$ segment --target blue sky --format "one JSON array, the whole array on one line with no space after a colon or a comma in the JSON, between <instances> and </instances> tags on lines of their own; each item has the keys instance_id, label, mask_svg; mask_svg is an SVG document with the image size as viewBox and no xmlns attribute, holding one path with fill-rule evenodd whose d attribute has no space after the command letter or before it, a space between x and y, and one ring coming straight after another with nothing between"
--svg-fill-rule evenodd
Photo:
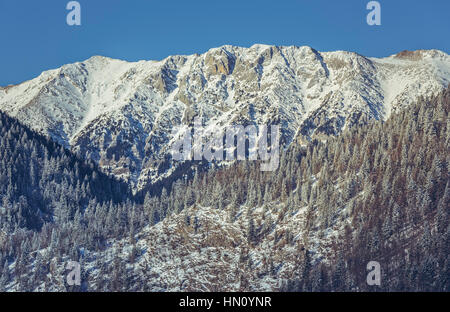
<instances>
[{"instance_id":1,"label":"blue sky","mask_svg":"<svg viewBox=\"0 0 450 312\"><path fill-rule=\"evenodd\" d=\"M211 48L227 44L250 46L256 43L280 45L308 45L320 51L343 50L355 51L367 56L386 56L403 50L428 49L434 48L450 53L450 0L380 0L382 26L368 26L366 22L368 0L257 0L229 0L225 1L207 0L81 0L82 26L67 26L66 21L68 0L0 0L0 85L15 84L35 77L43 71L69 63L84 60L93 55L101 55L133 61L144 59L161 59L172 54L183 54L202 53Z\"/></svg>"}]
</instances>

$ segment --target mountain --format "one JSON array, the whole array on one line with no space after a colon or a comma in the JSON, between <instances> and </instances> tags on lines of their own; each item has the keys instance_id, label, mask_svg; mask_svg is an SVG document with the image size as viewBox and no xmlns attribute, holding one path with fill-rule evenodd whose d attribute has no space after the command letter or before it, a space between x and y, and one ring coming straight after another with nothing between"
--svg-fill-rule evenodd
<instances>
[{"instance_id":1,"label":"mountain","mask_svg":"<svg viewBox=\"0 0 450 312\"><path fill-rule=\"evenodd\" d=\"M46 135L83 158L96 162L103 171L130 182L137 191L149 183L170 177L181 164L170 160L169 151L172 142L171 131L176 125L185 124L191 127L194 116L200 116L206 126L219 129L231 124L281 124L281 142L287 146L294 140L303 144L312 138L339 134L343 130L356 124L364 124L370 119L385 120L392 114L422 96L430 96L443 90L450 82L450 56L440 50L405 51L387 58L370 58L349 52L319 52L309 47L255 45L249 48L228 46L212 49L202 55L171 56L161 61L141 61L133 63L97 56L82 62L66 65L61 68L44 72L37 78L17 85L0 88L0 110L16 118L38 132Z\"/></svg>"},{"instance_id":2,"label":"mountain","mask_svg":"<svg viewBox=\"0 0 450 312\"><path fill-rule=\"evenodd\" d=\"M167 217L138 231L134 237L111 241L107 251L95 252L85 263L90 289L165 291L435 291L448 291L450 287L450 226L449 222L450 188L450 118L450 87L436 96L418 101L390 116L386 122L375 121L363 126L345 130L338 137L331 137L326 141L314 140L303 147L294 145L282 154L280 168L275 172L261 172L255 162L238 162L219 171L212 170L185 185L177 185L169 197L163 196L157 200L147 200L144 206L150 213L168 211ZM372 261L379 262L382 272L379 286L369 286L367 264ZM118 274L114 262L129 262L125 273ZM110 282L120 279L121 274L128 275L128 281Z\"/></svg>"},{"instance_id":3,"label":"mountain","mask_svg":"<svg viewBox=\"0 0 450 312\"><path fill-rule=\"evenodd\" d=\"M212 169L205 173L196 173L194 179L176 181L171 192L152 197L148 193L143 203L133 202L119 191L114 191L117 182L92 171L81 163L71 167L72 156L34 134L11 118L0 114L0 177L2 189L0 207L0 291L326 291L450 291L450 226L449 222L450 188L450 118L450 87L438 95L420 100L393 114L384 122L374 120L323 140L314 139L303 146L294 144L281 153L279 170L263 173L255 161L236 162L219 170ZM367 263L377 261L381 269L380 285L367 285ZM67 285L69 260L80 263L80 286ZM40 210L34 197L49 203ZM35 219L45 223L39 228L33 226ZM39 211L54 217L40 219ZM115 202L112 197L121 194L123 199ZM37 159L37 166L26 166Z\"/></svg>"}]
</instances>

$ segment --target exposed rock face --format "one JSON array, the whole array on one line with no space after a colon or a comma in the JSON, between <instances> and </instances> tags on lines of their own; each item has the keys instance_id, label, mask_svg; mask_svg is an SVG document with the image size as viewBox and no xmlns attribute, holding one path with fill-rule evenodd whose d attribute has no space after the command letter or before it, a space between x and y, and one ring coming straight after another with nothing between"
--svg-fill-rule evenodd
<instances>
[{"instance_id":1,"label":"exposed rock face","mask_svg":"<svg viewBox=\"0 0 450 312\"><path fill-rule=\"evenodd\" d=\"M384 119L397 109L410 103L420 96L427 96L438 92L450 83L450 57L440 50L405 52L383 59L369 58L353 53L340 51L321 53L309 47L283 47L256 45L249 48L228 46L212 49L202 55L172 56L160 61L142 61L133 63L97 56L83 62L68 65L42 73L39 77L15 86L0 88L0 109L17 118L37 131L50 135L53 139L86 157L94 159L104 170L130 181L138 188L148 183L171 175L179 163L171 163L168 155L171 144L171 130L178 124L192 125L194 117L201 116L205 126L221 128L231 124L280 124L282 129L282 143L289 144L294 141L301 142L312 137L339 133L342 129L371 118Z\"/></svg>"}]
</instances>

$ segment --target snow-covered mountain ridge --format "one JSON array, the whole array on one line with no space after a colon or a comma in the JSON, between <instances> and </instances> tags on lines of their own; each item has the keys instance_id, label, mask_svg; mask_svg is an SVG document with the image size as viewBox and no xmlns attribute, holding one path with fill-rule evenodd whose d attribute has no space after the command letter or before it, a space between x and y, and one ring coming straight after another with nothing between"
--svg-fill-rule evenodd
<instances>
[{"instance_id":1,"label":"snow-covered mountain ridge","mask_svg":"<svg viewBox=\"0 0 450 312\"><path fill-rule=\"evenodd\" d=\"M147 183L170 175L178 164L170 162L169 155L171 132L174 126L181 124L191 125L194 117L201 116L206 126L220 128L232 124L280 124L282 128L282 142L288 144L324 134L336 134L346 127L359 123L364 118L386 119L390 114L412 102L420 96L428 96L443 90L450 82L450 57L445 52L434 50L405 51L386 58L367 58L358 54L344 51L319 52L309 47L255 45L249 48L226 46L212 49L202 55L171 56L161 61L128 62L97 56L82 62L62 66L61 68L44 72L39 77L18 85L0 88L0 110L14 116L33 129L45 134L84 157L93 159L106 171L130 181L139 189Z\"/></svg>"}]
</instances>

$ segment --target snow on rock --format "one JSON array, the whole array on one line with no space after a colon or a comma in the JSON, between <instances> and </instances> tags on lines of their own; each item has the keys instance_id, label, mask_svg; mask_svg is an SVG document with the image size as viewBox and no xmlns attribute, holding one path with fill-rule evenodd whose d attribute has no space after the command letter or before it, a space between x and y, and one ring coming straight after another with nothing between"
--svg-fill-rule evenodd
<instances>
[{"instance_id":1,"label":"snow on rock","mask_svg":"<svg viewBox=\"0 0 450 312\"><path fill-rule=\"evenodd\" d=\"M231 124L261 124L276 123L282 126L282 142L286 144L337 133L367 118L386 119L391 113L415 100L418 96L428 96L441 90L450 83L450 58L446 53L435 50L406 51L386 58L367 58L358 54L344 51L319 52L309 47L255 45L249 48L226 46L212 49L202 55L172 56L160 61L129 62L96 56L82 62L62 66L61 68L44 72L36 78L17 85L0 88L0 110L18 118L24 123L85 157L96 161L105 171L129 181L138 189L151 182L170 176L179 163L172 163L168 157L172 130L177 124L191 125L194 117L200 116L209 129L219 129Z\"/></svg>"}]
</instances>

